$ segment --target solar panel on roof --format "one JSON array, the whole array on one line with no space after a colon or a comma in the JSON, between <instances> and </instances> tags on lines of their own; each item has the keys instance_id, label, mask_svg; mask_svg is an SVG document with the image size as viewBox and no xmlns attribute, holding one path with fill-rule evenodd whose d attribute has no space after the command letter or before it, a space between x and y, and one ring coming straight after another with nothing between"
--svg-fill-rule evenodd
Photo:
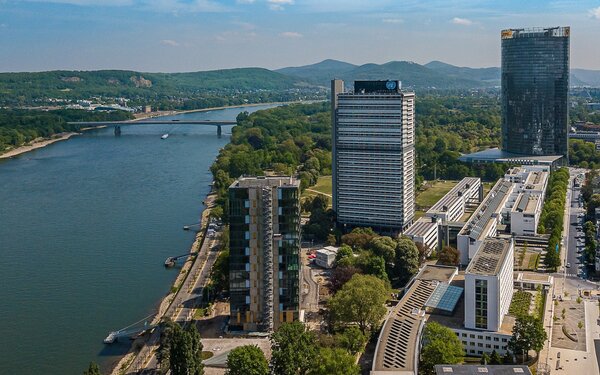
<instances>
[{"instance_id":1,"label":"solar panel on roof","mask_svg":"<svg viewBox=\"0 0 600 375\"><path fill-rule=\"evenodd\" d=\"M448 284L440 283L429 298L425 304L425 306L450 312L454 311L454 309L463 292L463 288L449 285Z\"/></svg>"}]
</instances>

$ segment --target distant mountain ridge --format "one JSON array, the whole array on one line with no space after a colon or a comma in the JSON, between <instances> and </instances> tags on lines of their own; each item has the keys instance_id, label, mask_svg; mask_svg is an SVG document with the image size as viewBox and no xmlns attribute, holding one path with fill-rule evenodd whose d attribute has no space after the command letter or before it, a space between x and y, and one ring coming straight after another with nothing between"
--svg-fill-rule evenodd
<instances>
[{"instance_id":1,"label":"distant mountain ridge","mask_svg":"<svg viewBox=\"0 0 600 375\"><path fill-rule=\"evenodd\" d=\"M350 81L361 79L385 79L390 78L402 80L404 86L409 86L415 88L437 88L441 89L474 88L481 88L499 86L501 77L501 69L497 67L476 68L466 67L460 67L439 61L432 61L423 65L407 61L393 61L382 64L369 63L359 66L341 61L328 59L318 63L296 67L290 67L274 70L280 73L304 79L311 83L321 85L328 85L331 79L338 78ZM571 86L585 86L600 87L600 70L571 69L570 80Z\"/></svg>"}]
</instances>

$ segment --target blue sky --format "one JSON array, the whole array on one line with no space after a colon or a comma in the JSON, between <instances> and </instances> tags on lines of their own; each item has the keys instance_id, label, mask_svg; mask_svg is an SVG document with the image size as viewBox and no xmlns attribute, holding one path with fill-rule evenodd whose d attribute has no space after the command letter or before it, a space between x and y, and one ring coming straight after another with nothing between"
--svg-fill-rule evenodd
<instances>
[{"instance_id":1,"label":"blue sky","mask_svg":"<svg viewBox=\"0 0 600 375\"><path fill-rule=\"evenodd\" d=\"M273 68L308 64L331 58L358 64L405 60L421 63L438 60L461 66L500 66L500 29L512 27L547 26L571 26L571 66L600 70L600 0L545 1L537 0L291 0L0 0L0 71L33 71L63 69L91 70L96 69L124 69L171 72L254 66Z\"/></svg>"}]
</instances>

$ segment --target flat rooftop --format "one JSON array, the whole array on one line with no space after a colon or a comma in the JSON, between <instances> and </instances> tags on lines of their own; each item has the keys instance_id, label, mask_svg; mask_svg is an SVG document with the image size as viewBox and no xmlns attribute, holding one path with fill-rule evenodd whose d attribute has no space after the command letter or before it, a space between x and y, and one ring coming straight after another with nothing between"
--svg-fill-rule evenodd
<instances>
[{"instance_id":1,"label":"flat rooftop","mask_svg":"<svg viewBox=\"0 0 600 375\"><path fill-rule=\"evenodd\" d=\"M538 202L542 199L540 194L532 193L520 193L517 199L517 202L513 208L513 211L526 213L531 214L535 214L538 206Z\"/></svg>"},{"instance_id":2,"label":"flat rooftop","mask_svg":"<svg viewBox=\"0 0 600 375\"><path fill-rule=\"evenodd\" d=\"M488 238L484 241L481 247L477 252L469 264L466 270L466 274L485 275L485 276L498 274L503 263L512 245L511 240L497 239Z\"/></svg>"},{"instance_id":3,"label":"flat rooftop","mask_svg":"<svg viewBox=\"0 0 600 375\"><path fill-rule=\"evenodd\" d=\"M408 228L403 234L407 236L412 236L423 237L433 229L431 228L437 228L438 225L437 222L432 222L431 217L421 217Z\"/></svg>"},{"instance_id":4,"label":"flat rooftop","mask_svg":"<svg viewBox=\"0 0 600 375\"><path fill-rule=\"evenodd\" d=\"M530 369L524 365L435 365L436 375L480 375L484 374L493 375L531 375Z\"/></svg>"},{"instance_id":5,"label":"flat rooftop","mask_svg":"<svg viewBox=\"0 0 600 375\"><path fill-rule=\"evenodd\" d=\"M445 195L428 210L427 213L445 213L451 207L459 201L463 201L465 193L466 193L475 186L480 186L481 182L480 178L472 177L465 177L460 181Z\"/></svg>"},{"instance_id":6,"label":"flat rooftop","mask_svg":"<svg viewBox=\"0 0 600 375\"><path fill-rule=\"evenodd\" d=\"M422 326L426 318L424 306L440 283L450 283L457 272L457 268L453 267L432 265L426 265L415 278L400 301L390 312L380 334L373 362L372 375L412 373L416 370L415 358L419 344L419 338Z\"/></svg>"},{"instance_id":7,"label":"flat rooftop","mask_svg":"<svg viewBox=\"0 0 600 375\"><path fill-rule=\"evenodd\" d=\"M478 239L484 235L489 224L494 214L499 214L513 186L513 183L500 179L494 186L467 222L459 234L468 235L472 238Z\"/></svg>"},{"instance_id":8,"label":"flat rooftop","mask_svg":"<svg viewBox=\"0 0 600 375\"><path fill-rule=\"evenodd\" d=\"M485 150L469 154L462 155L458 160L465 162L483 163L492 162L522 164L535 164L550 165L563 157L562 155L547 155L543 156L535 155L521 155L503 151L497 148L493 148L491 149Z\"/></svg>"},{"instance_id":9,"label":"flat rooftop","mask_svg":"<svg viewBox=\"0 0 600 375\"><path fill-rule=\"evenodd\" d=\"M264 187L299 187L301 181L291 176L242 176L231 184L229 188L241 188Z\"/></svg>"}]
</instances>

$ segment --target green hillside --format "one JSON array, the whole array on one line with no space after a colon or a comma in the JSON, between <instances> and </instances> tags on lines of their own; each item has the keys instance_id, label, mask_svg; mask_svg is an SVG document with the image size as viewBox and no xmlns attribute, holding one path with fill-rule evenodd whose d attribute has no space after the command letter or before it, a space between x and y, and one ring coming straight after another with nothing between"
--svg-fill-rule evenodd
<instances>
[{"instance_id":1,"label":"green hillside","mask_svg":"<svg viewBox=\"0 0 600 375\"><path fill-rule=\"evenodd\" d=\"M185 73L146 73L118 70L86 71L55 71L31 73L0 73L0 105L32 104L37 100L50 98L67 99L87 99L95 96L108 97L122 97L144 101L174 97L181 98L210 93L255 92L263 90L282 91L298 88L305 88L310 86L298 78L288 76L262 68L242 68L234 69Z\"/></svg>"}]
</instances>

